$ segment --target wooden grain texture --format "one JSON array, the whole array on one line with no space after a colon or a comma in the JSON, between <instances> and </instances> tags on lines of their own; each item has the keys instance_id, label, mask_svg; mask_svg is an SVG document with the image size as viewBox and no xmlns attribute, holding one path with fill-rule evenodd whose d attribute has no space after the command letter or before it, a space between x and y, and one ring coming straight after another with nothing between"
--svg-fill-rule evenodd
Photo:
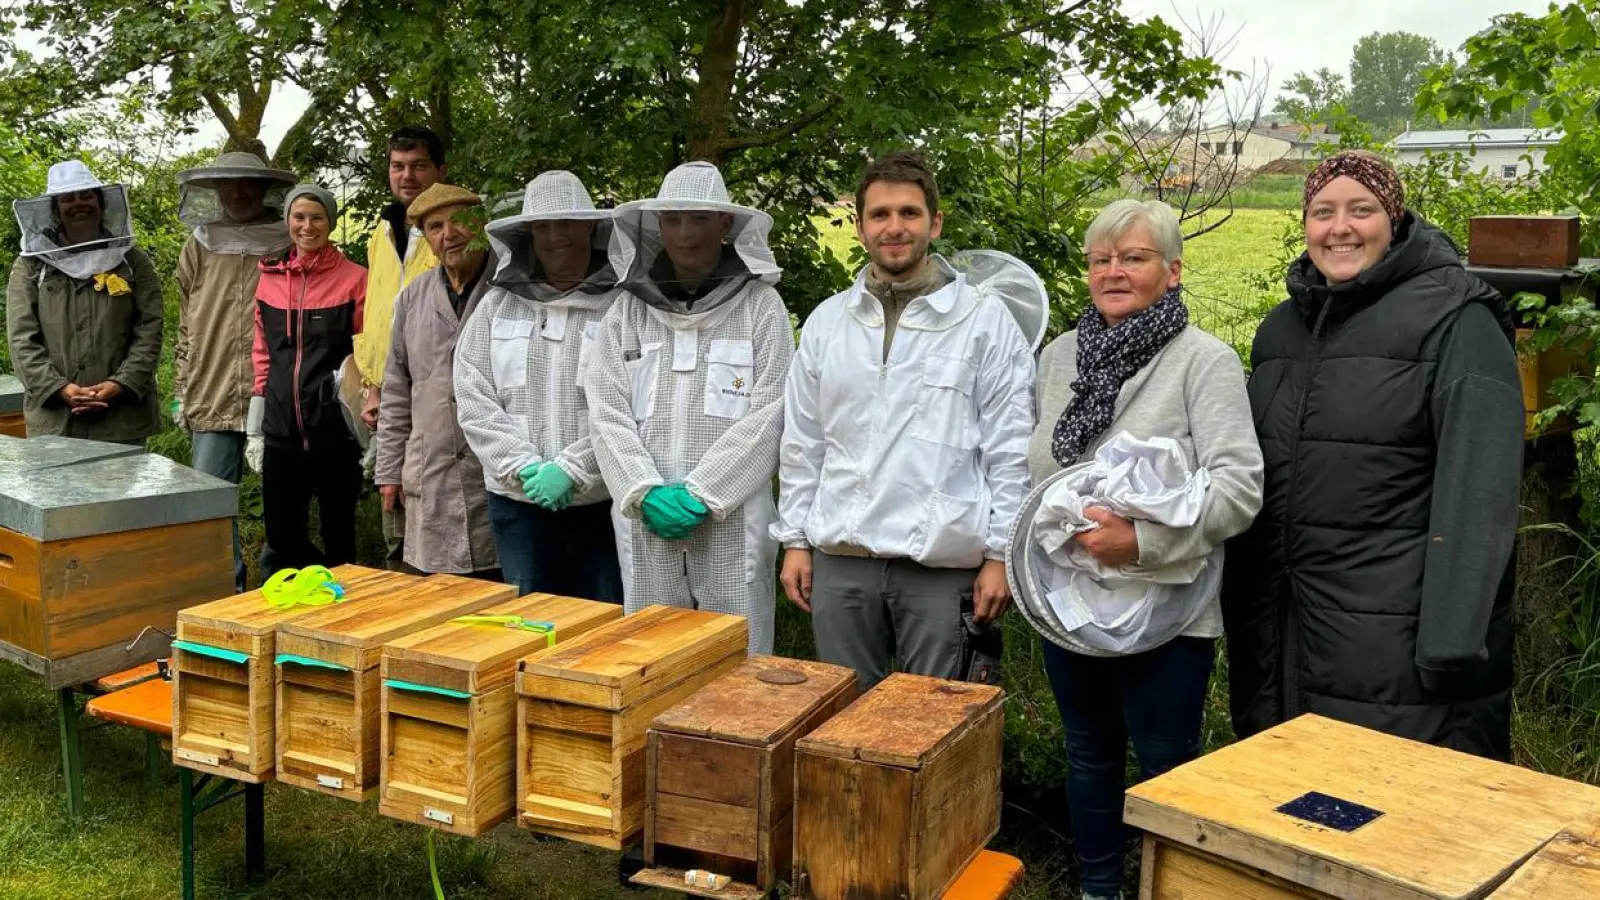
<instances>
[{"instance_id":1,"label":"wooden grain texture","mask_svg":"<svg viewBox=\"0 0 1600 900\"><path fill-rule=\"evenodd\" d=\"M0 414L0 435L18 438L27 438L26 429L23 413L10 413L8 414Z\"/></svg>"},{"instance_id":2,"label":"wooden grain texture","mask_svg":"<svg viewBox=\"0 0 1600 900\"><path fill-rule=\"evenodd\" d=\"M761 766L765 749L677 734L656 733L651 736L655 742L657 791L754 809L759 803Z\"/></svg>"},{"instance_id":3,"label":"wooden grain texture","mask_svg":"<svg viewBox=\"0 0 1600 900\"><path fill-rule=\"evenodd\" d=\"M854 697L855 672L850 669L818 662L764 656L750 658L735 670L661 715L650 726L656 730L760 747L770 746L818 707L848 689ZM781 679L803 677L799 683L786 683Z\"/></svg>"},{"instance_id":4,"label":"wooden grain texture","mask_svg":"<svg viewBox=\"0 0 1600 900\"><path fill-rule=\"evenodd\" d=\"M796 790L793 866L797 896L830 900L896 900L911 893L912 814L916 775L913 770L800 751L796 758ZM928 897L915 897L911 900L935 900Z\"/></svg>"},{"instance_id":5,"label":"wooden grain texture","mask_svg":"<svg viewBox=\"0 0 1600 900\"><path fill-rule=\"evenodd\" d=\"M953 739L961 725L1001 703L1004 691L995 687L930 678L895 672L838 715L800 741L799 748L808 753L853 758L890 765L915 768Z\"/></svg>"},{"instance_id":6,"label":"wooden grain texture","mask_svg":"<svg viewBox=\"0 0 1600 900\"><path fill-rule=\"evenodd\" d=\"M1124 821L1156 836L1335 897L1371 900L1478 897L1503 879L1565 826L1600 801L1600 790L1514 767L1308 715L1226 748L1131 789L1126 797ZM1337 832L1275 811L1281 805L1313 790L1378 809L1385 815L1352 832Z\"/></svg>"},{"instance_id":7,"label":"wooden grain texture","mask_svg":"<svg viewBox=\"0 0 1600 900\"><path fill-rule=\"evenodd\" d=\"M377 791L380 774L379 748L380 702L378 668L339 672L290 664L276 666L276 778L281 782L361 803Z\"/></svg>"},{"instance_id":8,"label":"wooden grain texture","mask_svg":"<svg viewBox=\"0 0 1600 900\"><path fill-rule=\"evenodd\" d=\"M566 643L523 660L518 673L517 780L518 824L541 832L611 848L620 847L644 829L649 722L696 691L735 668L746 658L747 626L742 618L655 606L633 616L600 627L573 640L574 651Z\"/></svg>"},{"instance_id":9,"label":"wooden grain texture","mask_svg":"<svg viewBox=\"0 0 1600 900\"><path fill-rule=\"evenodd\" d=\"M308 616L325 608L316 606L299 606L283 609L270 605L261 590L257 589L183 609L177 617L178 638L238 652L252 653L258 645L251 639L272 636L279 624ZM387 596L399 589L416 585L422 581L422 577L352 565L343 565L331 569L345 593L344 606Z\"/></svg>"},{"instance_id":10,"label":"wooden grain texture","mask_svg":"<svg viewBox=\"0 0 1600 900\"><path fill-rule=\"evenodd\" d=\"M1490 900L1593 900L1600 897L1600 806L1579 820L1565 827L1501 887L1490 895Z\"/></svg>"},{"instance_id":11,"label":"wooden grain texture","mask_svg":"<svg viewBox=\"0 0 1600 900\"><path fill-rule=\"evenodd\" d=\"M519 667L519 694L619 710L660 692L665 686L680 683L686 674L721 661L734 652L747 652L749 627L743 617L663 606L651 606L637 613L595 629L575 639L522 660Z\"/></svg>"},{"instance_id":12,"label":"wooden grain texture","mask_svg":"<svg viewBox=\"0 0 1600 900\"><path fill-rule=\"evenodd\" d=\"M346 603L320 607L304 616L277 624L277 653L298 655L334 663L359 671L374 668L380 663L383 645L420 630L462 615L472 614L516 596L515 588L508 585L451 575L432 575L393 591L381 598L357 604Z\"/></svg>"},{"instance_id":13,"label":"wooden grain texture","mask_svg":"<svg viewBox=\"0 0 1600 900\"><path fill-rule=\"evenodd\" d=\"M1004 716L1002 707L995 704L959 726L937 752L925 760L918 774L918 789L912 809L913 821L911 859L913 896L940 897L999 830L1001 806L1001 764Z\"/></svg>"},{"instance_id":14,"label":"wooden grain texture","mask_svg":"<svg viewBox=\"0 0 1600 900\"><path fill-rule=\"evenodd\" d=\"M407 692L388 686L383 688L380 789L380 812L391 817L467 836L479 836L511 816L515 809L515 714L517 697L508 682L497 689L463 699Z\"/></svg>"},{"instance_id":15,"label":"wooden grain texture","mask_svg":"<svg viewBox=\"0 0 1600 900\"><path fill-rule=\"evenodd\" d=\"M1496 215L1471 217L1469 223L1468 260L1473 265L1513 267L1564 268L1576 265L1580 259L1579 218L1575 216Z\"/></svg>"},{"instance_id":16,"label":"wooden grain texture","mask_svg":"<svg viewBox=\"0 0 1600 900\"><path fill-rule=\"evenodd\" d=\"M85 711L90 716L167 737L171 736L172 724L171 713L172 707L171 684L164 680L156 679L142 682L129 687L93 698L87 703Z\"/></svg>"},{"instance_id":17,"label":"wooden grain texture","mask_svg":"<svg viewBox=\"0 0 1600 900\"><path fill-rule=\"evenodd\" d=\"M641 870L630 877L631 882L642 887L650 887L713 900L768 900L767 892L750 886L733 883L717 890L691 888L685 884L685 870L681 868L660 867Z\"/></svg>"},{"instance_id":18,"label":"wooden grain texture","mask_svg":"<svg viewBox=\"0 0 1600 900\"><path fill-rule=\"evenodd\" d=\"M385 676L472 693L486 692L512 683L518 660L546 648L549 639L545 635L527 630L450 621L390 641L384 651L385 664L407 674ZM532 594L480 610L476 616L518 616L529 622L548 622L555 626L554 637L558 644L575 638L602 625L621 619L623 612L621 605L546 594Z\"/></svg>"},{"instance_id":19,"label":"wooden grain texture","mask_svg":"<svg viewBox=\"0 0 1600 900\"><path fill-rule=\"evenodd\" d=\"M1291 884L1261 872L1253 872L1219 859L1159 840L1147 839L1144 844L1144 857L1150 864L1150 877L1142 878L1139 900L1332 900L1331 896Z\"/></svg>"},{"instance_id":20,"label":"wooden grain texture","mask_svg":"<svg viewBox=\"0 0 1600 900\"><path fill-rule=\"evenodd\" d=\"M171 635L179 609L232 591L231 520L218 519L43 543L7 529L0 529L0 640L51 661L74 658L133 641L148 627ZM91 679L117 670L90 672Z\"/></svg>"}]
</instances>

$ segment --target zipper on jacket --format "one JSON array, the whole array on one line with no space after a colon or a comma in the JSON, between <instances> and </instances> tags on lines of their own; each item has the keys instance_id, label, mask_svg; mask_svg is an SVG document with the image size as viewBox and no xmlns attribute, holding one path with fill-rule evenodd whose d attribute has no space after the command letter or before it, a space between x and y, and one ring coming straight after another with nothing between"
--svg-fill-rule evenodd
<instances>
[{"instance_id":1,"label":"zipper on jacket","mask_svg":"<svg viewBox=\"0 0 1600 900\"><path fill-rule=\"evenodd\" d=\"M310 452L309 436L305 428L300 390L304 343L304 303L310 277L302 270L302 287L299 298L297 315L295 364L293 369L292 390L297 425L301 434L303 451ZM292 295L292 273L290 277L291 297Z\"/></svg>"},{"instance_id":2,"label":"zipper on jacket","mask_svg":"<svg viewBox=\"0 0 1600 900\"><path fill-rule=\"evenodd\" d=\"M552 463L564 448L558 436L558 394L556 381L561 368L551 365L552 358L561 359L561 350L553 354L547 353L541 355L545 364L545 380L547 388L546 427L544 438L545 446L552 450L545 458ZM540 309L541 316L539 341L543 340L542 334L549 318L549 309ZM563 344L567 334L563 332Z\"/></svg>"},{"instance_id":3,"label":"zipper on jacket","mask_svg":"<svg viewBox=\"0 0 1600 900\"><path fill-rule=\"evenodd\" d=\"M1305 381L1296 404L1293 429L1290 434L1290 454L1291 466L1285 518L1281 537L1285 556L1285 582L1291 597L1295 594L1294 575L1290 552L1300 469L1299 444L1305 418L1305 408L1316 373L1320 366L1324 324L1335 300L1330 292L1314 323L1311 338L1312 345ZM1279 669L1283 695L1280 701L1280 719L1299 714L1297 663L1290 658L1298 655L1298 619L1288 602L1280 602L1278 612L1279 632L1281 636Z\"/></svg>"}]
</instances>

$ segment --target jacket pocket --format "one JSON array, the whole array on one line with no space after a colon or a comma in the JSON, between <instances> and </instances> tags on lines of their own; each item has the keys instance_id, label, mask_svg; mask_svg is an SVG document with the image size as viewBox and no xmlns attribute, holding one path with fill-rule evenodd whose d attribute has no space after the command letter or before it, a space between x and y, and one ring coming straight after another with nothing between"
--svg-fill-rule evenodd
<instances>
[{"instance_id":1,"label":"jacket pocket","mask_svg":"<svg viewBox=\"0 0 1600 900\"><path fill-rule=\"evenodd\" d=\"M654 342L641 346L639 358L624 362L630 388L630 404L634 421L641 424L653 416L658 386L661 342Z\"/></svg>"},{"instance_id":2,"label":"jacket pocket","mask_svg":"<svg viewBox=\"0 0 1600 900\"><path fill-rule=\"evenodd\" d=\"M576 377L576 384L582 391L587 383L588 371L592 354L601 334L601 323L598 319L584 324L579 350Z\"/></svg>"},{"instance_id":3,"label":"jacket pocket","mask_svg":"<svg viewBox=\"0 0 1600 900\"><path fill-rule=\"evenodd\" d=\"M972 449L977 443L976 410L974 400L975 369L968 360L954 356L930 355L924 364L916 427L913 433L915 437L942 445L962 449Z\"/></svg>"},{"instance_id":4,"label":"jacket pocket","mask_svg":"<svg viewBox=\"0 0 1600 900\"><path fill-rule=\"evenodd\" d=\"M747 341L715 340L710 342L707 358L707 374L705 386L704 411L706 415L722 418L737 419L747 415L750 408L753 383L753 344Z\"/></svg>"},{"instance_id":5,"label":"jacket pocket","mask_svg":"<svg viewBox=\"0 0 1600 900\"><path fill-rule=\"evenodd\" d=\"M494 380L497 391L504 392L520 389L526 385L529 349L534 322L533 321L497 319L492 324L490 354Z\"/></svg>"}]
</instances>

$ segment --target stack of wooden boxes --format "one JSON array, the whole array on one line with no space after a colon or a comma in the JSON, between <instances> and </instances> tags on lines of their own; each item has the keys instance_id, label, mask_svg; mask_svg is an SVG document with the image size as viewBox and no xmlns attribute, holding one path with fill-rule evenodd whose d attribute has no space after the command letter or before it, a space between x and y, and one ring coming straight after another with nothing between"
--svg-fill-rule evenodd
<instances>
[{"instance_id":1,"label":"stack of wooden boxes","mask_svg":"<svg viewBox=\"0 0 1600 900\"><path fill-rule=\"evenodd\" d=\"M386 815L467 836L478 836L511 816L515 809L516 694L513 682L518 660L561 642L568 642L622 616L621 605L537 593L487 608L474 616L453 620L395 640L382 649L382 749L380 810Z\"/></svg>"}]
</instances>

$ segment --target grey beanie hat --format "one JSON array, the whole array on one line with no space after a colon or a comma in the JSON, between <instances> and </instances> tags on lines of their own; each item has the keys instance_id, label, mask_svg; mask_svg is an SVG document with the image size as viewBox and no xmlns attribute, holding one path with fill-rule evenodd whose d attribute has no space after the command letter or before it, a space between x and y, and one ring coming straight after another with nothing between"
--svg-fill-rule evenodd
<instances>
[{"instance_id":1,"label":"grey beanie hat","mask_svg":"<svg viewBox=\"0 0 1600 900\"><path fill-rule=\"evenodd\" d=\"M286 218L290 208L297 199L307 195L325 207L331 225L337 223L339 212L337 202L331 192L319 185L315 184L303 183L292 188L285 197L284 210Z\"/></svg>"}]
</instances>

